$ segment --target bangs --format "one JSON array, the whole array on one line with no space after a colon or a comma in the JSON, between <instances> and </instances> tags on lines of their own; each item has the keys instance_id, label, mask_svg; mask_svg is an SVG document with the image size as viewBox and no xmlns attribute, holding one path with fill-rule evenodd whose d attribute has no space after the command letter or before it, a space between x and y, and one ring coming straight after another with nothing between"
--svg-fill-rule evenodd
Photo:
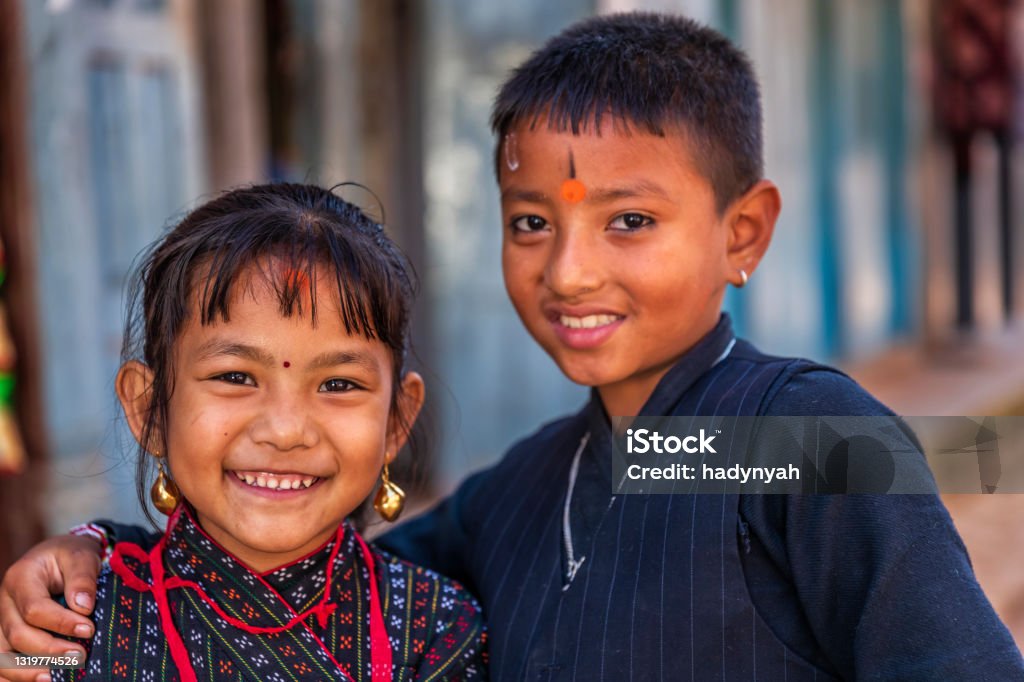
<instances>
[{"instance_id":1,"label":"bangs","mask_svg":"<svg viewBox=\"0 0 1024 682\"><path fill-rule=\"evenodd\" d=\"M240 290L251 294L260 284L273 293L280 314L284 317L309 316L315 327L319 314L318 297L327 294L318 283L333 280L333 295L346 332L363 336L371 340L376 339L378 332L387 335L388 322L384 304L387 299L386 287L373 287L366 275L367 264L344 254L352 254L345 244L331 244L330 235L323 235L323 240L286 244L270 244L261 249L229 248L210 253L194 270L187 299L198 301L199 321L203 325L230 320L232 296Z\"/></svg>"},{"instance_id":2,"label":"bangs","mask_svg":"<svg viewBox=\"0 0 1024 682\"><path fill-rule=\"evenodd\" d=\"M166 348L177 337L198 301L198 321L204 325L229 318L232 296L240 286L250 287L260 280L274 293L281 316L310 315L315 326L321 310L317 296L333 295L346 332L382 342L396 353L396 367L401 367L407 340L409 307L415 291L411 267L404 256L384 234L382 226L368 219L357 207L322 189L295 185L281 185L278 191L288 190L292 195L281 196L261 187L229 193L190 214L145 260L139 283L144 301L136 319L147 327L142 355L150 366L156 365ZM139 340L133 324L126 338L126 351ZM316 291L326 282L333 282L332 292Z\"/></svg>"}]
</instances>

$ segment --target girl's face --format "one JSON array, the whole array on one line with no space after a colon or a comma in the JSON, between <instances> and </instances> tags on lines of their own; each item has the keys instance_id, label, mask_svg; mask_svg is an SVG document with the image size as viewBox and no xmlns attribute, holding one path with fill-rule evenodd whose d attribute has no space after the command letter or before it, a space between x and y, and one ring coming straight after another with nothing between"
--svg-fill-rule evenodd
<instances>
[{"instance_id":1,"label":"girl's face","mask_svg":"<svg viewBox=\"0 0 1024 682\"><path fill-rule=\"evenodd\" d=\"M200 524L211 537L253 569L265 571L304 556L326 542L339 525L372 491L387 457L393 457L406 437L390 413L393 385L392 355L384 343L345 333L332 281L317 282L317 326L307 314L282 317L275 292L260 275L240 278L230 301L230 320L201 325L195 300L190 318L176 340L173 362L174 380L164 440L169 468L184 497L195 507ZM117 385L134 431L139 417L149 370L137 362L124 366ZM401 402L410 425L423 401L423 385L419 375L409 372L403 380Z\"/></svg>"}]
</instances>

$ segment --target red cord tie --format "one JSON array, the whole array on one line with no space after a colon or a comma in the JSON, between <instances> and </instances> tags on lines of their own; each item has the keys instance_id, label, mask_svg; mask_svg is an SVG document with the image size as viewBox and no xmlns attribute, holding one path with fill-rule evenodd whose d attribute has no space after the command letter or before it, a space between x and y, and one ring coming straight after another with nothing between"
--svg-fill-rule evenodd
<instances>
[{"instance_id":1,"label":"red cord tie","mask_svg":"<svg viewBox=\"0 0 1024 682\"><path fill-rule=\"evenodd\" d=\"M320 629L326 628L329 618L337 609L337 603L332 603L325 599L316 606L311 609L311 613L315 613Z\"/></svg>"},{"instance_id":2,"label":"red cord tie","mask_svg":"<svg viewBox=\"0 0 1024 682\"><path fill-rule=\"evenodd\" d=\"M189 588L195 590L200 598L212 608L219 617L232 625L252 634L273 634L287 631L314 614L321 629L326 628L328 621L339 606L330 601L334 564L342 544L344 526L340 526L326 567L326 581L324 598L315 606L295 615L286 624L271 627L251 625L226 613L205 591L198 583L175 576L165 577L163 553L170 530L177 522L183 508L179 506L178 510L169 518L167 531L149 553L134 543L117 543L110 561L111 569L131 588L140 592L151 592L155 599L162 626L174 661L184 682L196 682L197 678L192 666L184 643L173 622L168 595L170 589ZM371 604L371 668L374 682L384 682L391 678L392 653L380 606L372 554L360 536L355 534L368 569ZM124 564L124 555L149 565L152 577L150 582L143 580ZM345 677L352 678L342 670Z\"/></svg>"}]
</instances>

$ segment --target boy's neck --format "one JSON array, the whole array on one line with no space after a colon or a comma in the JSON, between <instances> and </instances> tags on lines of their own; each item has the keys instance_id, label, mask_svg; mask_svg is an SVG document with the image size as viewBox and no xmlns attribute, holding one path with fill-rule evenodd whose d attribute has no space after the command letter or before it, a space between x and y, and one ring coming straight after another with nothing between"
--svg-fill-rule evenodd
<instances>
[{"instance_id":1,"label":"boy's neck","mask_svg":"<svg viewBox=\"0 0 1024 682\"><path fill-rule=\"evenodd\" d=\"M638 416L655 391L663 377L681 360L715 329L720 317L716 316L713 322L704 329L694 334L695 338L686 346L686 350L661 364L648 367L645 371L632 374L620 381L595 387L608 417L633 417Z\"/></svg>"},{"instance_id":2,"label":"boy's neck","mask_svg":"<svg viewBox=\"0 0 1024 682\"><path fill-rule=\"evenodd\" d=\"M597 387L597 391L608 417L628 417L637 416L654 391L661 379L675 363L674 361L667 365L648 372L643 375L634 375L620 382Z\"/></svg>"}]
</instances>

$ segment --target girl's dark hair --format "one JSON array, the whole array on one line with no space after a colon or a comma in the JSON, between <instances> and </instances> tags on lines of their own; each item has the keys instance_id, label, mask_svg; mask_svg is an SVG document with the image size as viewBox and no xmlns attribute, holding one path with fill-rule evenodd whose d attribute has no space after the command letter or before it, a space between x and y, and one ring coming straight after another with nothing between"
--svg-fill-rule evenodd
<instances>
[{"instance_id":1,"label":"girl's dark hair","mask_svg":"<svg viewBox=\"0 0 1024 682\"><path fill-rule=\"evenodd\" d=\"M386 235L381 225L328 189L310 185L276 183L229 190L195 209L140 256L131 279L122 360L141 360L153 371L152 395L139 443L136 473L137 493L148 518L147 489L153 466L147 448L165 429L169 400L174 390L173 345L195 309L202 325L230 318L229 300L242 272L251 267L259 268L275 292L281 315L309 314L315 325L317 317L316 286L318 268L333 273L342 321L347 332L382 342L391 352L393 360L392 419L404 419L398 403L408 344L410 310L415 291L414 273L406 257ZM302 311L304 294L308 294L309 311Z\"/></svg>"},{"instance_id":2,"label":"girl's dark hair","mask_svg":"<svg viewBox=\"0 0 1024 682\"><path fill-rule=\"evenodd\" d=\"M592 17L569 27L551 39L514 70L502 86L492 109L491 123L498 140L495 149L496 170L500 168L503 137L521 123L532 126L545 119L552 130L570 131L576 136L593 124L598 130L604 117L661 137L671 125L682 131L691 160L713 186L719 213L763 177L761 98L753 67L746 55L723 35L686 17L639 12Z\"/></svg>"}]
</instances>

